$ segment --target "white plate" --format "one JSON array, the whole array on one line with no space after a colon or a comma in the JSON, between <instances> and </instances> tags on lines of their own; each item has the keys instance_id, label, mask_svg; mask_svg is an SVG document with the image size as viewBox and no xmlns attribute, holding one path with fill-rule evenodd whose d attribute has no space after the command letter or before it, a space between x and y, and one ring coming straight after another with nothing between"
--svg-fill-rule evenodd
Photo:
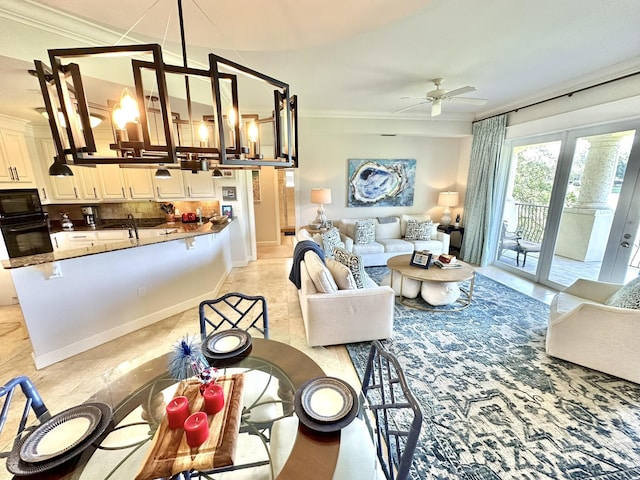
<instances>
[{"instance_id":1,"label":"white plate","mask_svg":"<svg viewBox=\"0 0 640 480\"><path fill-rule=\"evenodd\" d=\"M352 409L354 400L350 390L344 382L336 378L330 377L321 377L311 382L304 388L301 398L301 403L308 416L315 420L322 422L334 422L339 420L346 416Z\"/></svg>"},{"instance_id":2,"label":"white plate","mask_svg":"<svg viewBox=\"0 0 640 480\"><path fill-rule=\"evenodd\" d=\"M100 409L92 405L80 405L56 415L36 429L25 441L20 451L20 457L23 461L34 463L46 461L59 456L76 447L92 433L100 422L102 413Z\"/></svg>"}]
</instances>

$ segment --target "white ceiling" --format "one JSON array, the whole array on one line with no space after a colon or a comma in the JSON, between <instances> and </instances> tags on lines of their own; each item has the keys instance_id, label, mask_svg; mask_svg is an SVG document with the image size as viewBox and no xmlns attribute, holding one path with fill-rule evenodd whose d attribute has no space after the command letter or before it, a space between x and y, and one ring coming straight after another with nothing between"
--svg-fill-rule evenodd
<instances>
[{"instance_id":1,"label":"white ceiling","mask_svg":"<svg viewBox=\"0 0 640 480\"><path fill-rule=\"evenodd\" d=\"M470 84L478 89L467 96L489 99L485 106L445 103L441 119L469 121L640 70L640 5L637 0L325 0L321 2L308 0L183 0L189 66L205 66L210 51L288 83L298 97L300 116L317 115L375 118L427 118L428 107L422 106L394 116L393 112L413 104L403 96L420 96L433 89L430 79L445 77L444 88L452 90ZM47 48L154 42L162 44L165 62L181 65L176 0L0 0L0 113L38 121L33 109L42 105L36 79L26 74L36 58L48 63Z\"/></svg>"}]
</instances>

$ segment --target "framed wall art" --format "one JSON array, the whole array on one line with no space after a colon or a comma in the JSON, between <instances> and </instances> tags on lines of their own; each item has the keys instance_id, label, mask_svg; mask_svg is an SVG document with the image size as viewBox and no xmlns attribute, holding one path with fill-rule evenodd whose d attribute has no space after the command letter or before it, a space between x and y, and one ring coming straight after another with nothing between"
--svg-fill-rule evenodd
<instances>
[{"instance_id":1,"label":"framed wall art","mask_svg":"<svg viewBox=\"0 0 640 480\"><path fill-rule=\"evenodd\" d=\"M223 200L229 201L233 201L237 200L236 190L236 186L223 186L222 189L222 196Z\"/></svg>"},{"instance_id":2,"label":"framed wall art","mask_svg":"<svg viewBox=\"0 0 640 480\"><path fill-rule=\"evenodd\" d=\"M260 202L261 200L261 190L260 171L258 170L253 170L252 173L252 178L253 196L254 202Z\"/></svg>"},{"instance_id":3,"label":"framed wall art","mask_svg":"<svg viewBox=\"0 0 640 480\"><path fill-rule=\"evenodd\" d=\"M348 207L412 206L413 204L415 183L416 159L348 159Z\"/></svg>"}]
</instances>

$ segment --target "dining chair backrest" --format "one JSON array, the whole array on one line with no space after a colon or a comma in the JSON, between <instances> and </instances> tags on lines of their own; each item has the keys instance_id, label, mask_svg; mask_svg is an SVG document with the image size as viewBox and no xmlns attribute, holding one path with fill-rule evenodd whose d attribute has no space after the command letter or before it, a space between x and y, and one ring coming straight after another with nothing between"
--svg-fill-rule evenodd
<instances>
[{"instance_id":1,"label":"dining chair backrest","mask_svg":"<svg viewBox=\"0 0 640 480\"><path fill-rule=\"evenodd\" d=\"M252 296L237 292L232 292L215 299L202 301L199 306L200 330L202 340L215 331L233 328L238 328L248 332L252 329L259 331L265 338L269 339L268 322L268 313L266 299L262 296Z\"/></svg>"},{"instance_id":2,"label":"dining chair backrest","mask_svg":"<svg viewBox=\"0 0 640 480\"><path fill-rule=\"evenodd\" d=\"M25 429L30 412L33 411L36 417L41 423L51 418L50 414L35 386L29 378L25 376L20 376L12 379L0 387L0 398L4 396L4 400L0 414L0 433L3 430L8 418L12 401L16 391L19 386L25 398L22 413L16 434L18 435ZM9 452L1 452L0 456L5 457Z\"/></svg>"},{"instance_id":3,"label":"dining chair backrest","mask_svg":"<svg viewBox=\"0 0 640 480\"><path fill-rule=\"evenodd\" d=\"M371 421L376 452L385 476L390 480L403 480L408 477L421 428L423 416L418 403L408 385L401 367L396 357L384 348L382 344L376 340L372 344L369 354L363 381L362 390L367 402L367 408L370 414L365 417L365 421Z\"/></svg>"}]
</instances>

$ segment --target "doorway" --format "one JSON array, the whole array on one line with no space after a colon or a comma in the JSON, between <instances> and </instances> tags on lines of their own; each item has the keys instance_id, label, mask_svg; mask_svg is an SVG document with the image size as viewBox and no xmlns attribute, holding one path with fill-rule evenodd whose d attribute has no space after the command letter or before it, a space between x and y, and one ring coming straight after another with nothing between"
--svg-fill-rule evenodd
<instances>
[{"instance_id":1,"label":"doorway","mask_svg":"<svg viewBox=\"0 0 640 480\"><path fill-rule=\"evenodd\" d=\"M640 143L637 132L640 127L635 123L585 129L533 139L522 139L509 143L510 169L505 196L496 261L497 265L542 284L558 289L564 288L580 278L623 283L639 274L638 238L640 187Z\"/></svg>"}]
</instances>

